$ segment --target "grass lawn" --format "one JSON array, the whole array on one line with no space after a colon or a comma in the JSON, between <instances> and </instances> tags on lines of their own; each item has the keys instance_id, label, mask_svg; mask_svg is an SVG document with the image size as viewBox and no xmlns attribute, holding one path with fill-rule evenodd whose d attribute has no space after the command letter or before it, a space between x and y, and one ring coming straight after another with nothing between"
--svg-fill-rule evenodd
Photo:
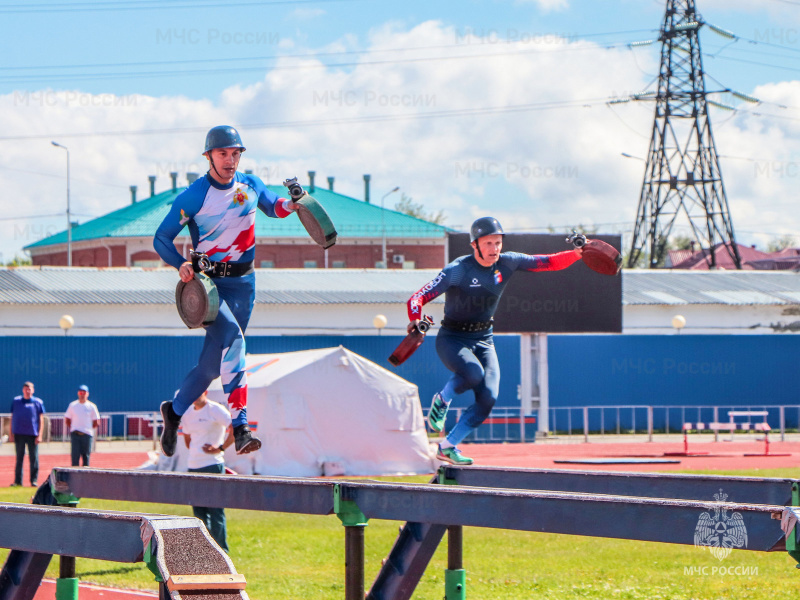
<instances>
[{"instance_id":1,"label":"grass lawn","mask_svg":"<svg viewBox=\"0 0 800 600\"><path fill-rule=\"evenodd\" d=\"M702 549L687 546L475 528L464 528L464 563L467 574L467 596L470 600L595 598L600 599L740 599L771 600L796 590L800 574L788 554L735 551L721 562ZM247 592L255 600L338 599L344 598L344 529L336 516L323 517L236 510L227 510L231 556L237 570L247 577ZM143 564L122 564L78 558L76 567L80 580L120 587L156 590L152 576ZM401 523L372 520L366 528L366 589L370 586L393 543ZM445 542L439 548L415 593L414 598L442 599L447 555ZM79 506L84 508L181 515L192 515L189 507L84 499ZM33 488L0 488L0 501L28 503ZM798 477L797 469L708 473L768 477ZM430 477L382 478L410 483L422 483ZM58 578L58 559L48 569L48 577ZM0 559L5 560L7 550L0 550Z\"/></svg>"}]
</instances>

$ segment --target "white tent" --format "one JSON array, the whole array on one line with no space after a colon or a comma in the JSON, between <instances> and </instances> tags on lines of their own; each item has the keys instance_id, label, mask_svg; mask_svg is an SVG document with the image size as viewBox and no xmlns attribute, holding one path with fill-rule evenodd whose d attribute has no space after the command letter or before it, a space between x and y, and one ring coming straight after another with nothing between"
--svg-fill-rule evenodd
<instances>
[{"instance_id":1,"label":"white tent","mask_svg":"<svg viewBox=\"0 0 800 600\"><path fill-rule=\"evenodd\" d=\"M286 476L418 474L435 471L433 452L426 433L417 387L367 359L341 347L276 354L250 355L246 357L248 384L248 420L263 445L259 452L237 457L230 447L226 453L226 464L239 473ZM218 378L209 388L209 398L225 405L227 400Z\"/></svg>"}]
</instances>

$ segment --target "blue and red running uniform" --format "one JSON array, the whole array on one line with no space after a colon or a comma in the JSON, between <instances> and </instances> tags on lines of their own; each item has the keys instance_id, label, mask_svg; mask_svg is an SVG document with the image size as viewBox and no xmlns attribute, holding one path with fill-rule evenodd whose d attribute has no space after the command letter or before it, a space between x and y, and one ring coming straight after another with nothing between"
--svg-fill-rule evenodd
<instances>
[{"instance_id":1,"label":"blue and red running uniform","mask_svg":"<svg viewBox=\"0 0 800 600\"><path fill-rule=\"evenodd\" d=\"M257 176L236 172L233 181L226 185L218 183L207 174L193 183L175 199L170 210L155 234L154 247L164 261L177 269L187 260L176 249L174 241L184 226L188 226L194 250L208 255L211 261L252 265L255 255L255 216L257 207L269 217L283 218L291 214L285 203L292 202L270 191ZM247 384L245 369L245 343L244 334L252 312L255 296L255 275L252 267L246 274L236 277L214 277L220 300L218 316L206 329L204 344L197 364L184 379L172 405L175 414L182 415L216 377L221 377L234 426L246 424Z\"/></svg>"},{"instance_id":2,"label":"blue and red running uniform","mask_svg":"<svg viewBox=\"0 0 800 600\"><path fill-rule=\"evenodd\" d=\"M473 255L465 255L448 264L434 279L424 286L409 299L407 305L409 320L414 321L422 317L422 306L445 293L444 323L436 336L436 351L443 363L453 374L441 392L442 399L449 404L453 397L472 389L476 400L463 414L459 421L447 436L447 441L455 447L488 417L499 395L500 370L493 342L493 330L490 324L501 296L513 273L521 270L534 272L563 270L581 258L578 254L572 250L550 255L530 255L512 252L501 253L497 262L487 267L481 265Z\"/></svg>"}]
</instances>

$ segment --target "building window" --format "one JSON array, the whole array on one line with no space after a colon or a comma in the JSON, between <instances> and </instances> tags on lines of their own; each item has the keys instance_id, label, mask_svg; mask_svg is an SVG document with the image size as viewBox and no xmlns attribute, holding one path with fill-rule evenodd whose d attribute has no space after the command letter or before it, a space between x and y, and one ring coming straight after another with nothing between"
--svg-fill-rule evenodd
<instances>
[{"instance_id":1,"label":"building window","mask_svg":"<svg viewBox=\"0 0 800 600\"><path fill-rule=\"evenodd\" d=\"M275 264L273 260L264 260L260 261L260 268L274 268Z\"/></svg>"},{"instance_id":2,"label":"building window","mask_svg":"<svg viewBox=\"0 0 800 600\"><path fill-rule=\"evenodd\" d=\"M332 268L345 268L346 266L345 261L343 260L334 260L336 261L332 261Z\"/></svg>"},{"instance_id":3,"label":"building window","mask_svg":"<svg viewBox=\"0 0 800 600\"><path fill-rule=\"evenodd\" d=\"M317 268L317 261L313 260L305 260L304 263L304 268Z\"/></svg>"}]
</instances>

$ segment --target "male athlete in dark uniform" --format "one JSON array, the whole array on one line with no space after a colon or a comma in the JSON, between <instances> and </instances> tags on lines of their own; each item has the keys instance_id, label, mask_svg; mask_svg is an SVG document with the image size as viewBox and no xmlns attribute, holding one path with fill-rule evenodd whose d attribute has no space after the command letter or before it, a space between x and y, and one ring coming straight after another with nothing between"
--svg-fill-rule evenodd
<instances>
[{"instance_id":1,"label":"male athlete in dark uniform","mask_svg":"<svg viewBox=\"0 0 800 600\"><path fill-rule=\"evenodd\" d=\"M217 317L206 329L205 341L197 364L185 378L173 401L162 402L161 409L164 425L161 441L162 450L168 457L175 453L180 417L217 377L221 377L232 418L236 452L242 454L258 450L262 442L251 435L247 421L247 380L245 370L245 345L244 334L254 306L255 292L254 258L255 254L255 215L257 207L269 217L284 218L295 210L294 203L271 192L257 176L237 172L240 156L245 150L238 132L232 126L217 126L208 131L204 152L210 167L206 175L193 183L177 197L155 235L154 247L164 261L178 269L181 280L188 283L195 275L192 263L177 251L173 241L184 226L188 226L195 251L207 254L215 273L210 273L219 295L220 303Z\"/></svg>"},{"instance_id":2,"label":"male athlete in dark uniform","mask_svg":"<svg viewBox=\"0 0 800 600\"><path fill-rule=\"evenodd\" d=\"M500 297L512 274L519 270L534 271L552 271L565 269L581 258L582 248L549 255L530 255L511 252L501 253L504 232L496 218L482 217L471 225L470 237L473 254L460 257L446 266L438 276L413 295L408 302L409 332L420 322L422 306L445 292L444 320L436 338L436 350L443 363L453 374L443 389L434 395L427 421L433 431L441 433L449 405L454 396L472 389L475 396L475 403L471 405L439 446L436 458L459 466L472 464L473 460L463 455L456 446L488 417L499 393L499 366L493 342L493 317Z\"/></svg>"}]
</instances>

